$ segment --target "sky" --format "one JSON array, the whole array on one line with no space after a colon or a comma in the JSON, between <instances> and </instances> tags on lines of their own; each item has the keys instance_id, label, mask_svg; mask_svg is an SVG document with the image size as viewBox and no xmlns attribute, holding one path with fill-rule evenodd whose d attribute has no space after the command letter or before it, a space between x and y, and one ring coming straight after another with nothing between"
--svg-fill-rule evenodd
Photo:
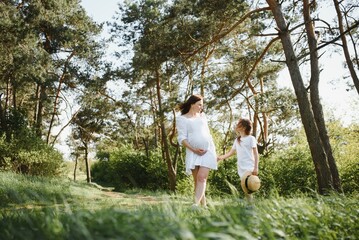
<instances>
[{"instance_id":1,"label":"sky","mask_svg":"<svg viewBox=\"0 0 359 240\"><path fill-rule=\"evenodd\" d=\"M118 8L118 4L119 2L123 2L123 0L104 0L100 2L99 0L81 0L81 4L85 9L90 17L91 17L97 22L104 22L110 20L114 15Z\"/></svg>"}]
</instances>

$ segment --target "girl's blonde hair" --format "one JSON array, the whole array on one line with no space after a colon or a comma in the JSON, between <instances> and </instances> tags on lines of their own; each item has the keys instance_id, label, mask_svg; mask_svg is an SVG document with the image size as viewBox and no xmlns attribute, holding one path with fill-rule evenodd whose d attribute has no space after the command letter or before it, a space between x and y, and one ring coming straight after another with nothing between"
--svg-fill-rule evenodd
<instances>
[{"instance_id":1,"label":"girl's blonde hair","mask_svg":"<svg viewBox=\"0 0 359 240\"><path fill-rule=\"evenodd\" d=\"M238 135L239 131L239 129L242 129L243 128L246 135L250 135L250 134L252 130L252 123L249 119L241 118L238 122L235 129ZM237 139L240 144L240 138L241 138L240 134L237 138Z\"/></svg>"}]
</instances>

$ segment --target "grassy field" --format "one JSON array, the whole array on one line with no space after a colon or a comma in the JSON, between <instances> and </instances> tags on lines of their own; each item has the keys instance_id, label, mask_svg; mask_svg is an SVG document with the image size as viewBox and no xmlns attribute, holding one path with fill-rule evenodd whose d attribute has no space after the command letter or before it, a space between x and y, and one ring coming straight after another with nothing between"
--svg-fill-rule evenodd
<instances>
[{"instance_id":1,"label":"grassy field","mask_svg":"<svg viewBox=\"0 0 359 240\"><path fill-rule=\"evenodd\" d=\"M158 192L147 192L135 191L123 193L112 192L95 185L88 184L83 181L75 182L68 179L55 179L30 177L9 173L0 173L0 239L133 239L268 239L358 239L359 233L359 210L358 195L346 196L341 195L321 196L295 196L291 198L283 198L279 196L274 196L268 199L257 199L252 203L248 203L242 199L235 196L209 197L210 208L195 210L191 209L191 196L183 196Z\"/></svg>"}]
</instances>

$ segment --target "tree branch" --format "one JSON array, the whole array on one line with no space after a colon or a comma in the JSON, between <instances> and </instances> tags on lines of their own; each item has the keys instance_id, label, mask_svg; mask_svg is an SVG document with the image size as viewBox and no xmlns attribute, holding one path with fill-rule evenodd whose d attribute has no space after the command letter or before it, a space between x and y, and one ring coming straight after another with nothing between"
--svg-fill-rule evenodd
<instances>
[{"instance_id":1,"label":"tree branch","mask_svg":"<svg viewBox=\"0 0 359 240\"><path fill-rule=\"evenodd\" d=\"M261 54L256 60L254 64L246 77L244 82L242 86L233 92L229 98L225 100L227 100L228 101L234 98L237 94L241 92L246 83L250 87L253 93L255 93L255 90L249 80L251 76L255 69L269 49L272 44L276 41L280 39L279 35L278 37L274 38L270 41L262 52ZM220 105L224 104L223 101L219 103Z\"/></svg>"},{"instance_id":2,"label":"tree branch","mask_svg":"<svg viewBox=\"0 0 359 240\"><path fill-rule=\"evenodd\" d=\"M263 11L270 10L270 8L268 7L263 7L265 8L261 8L253 10L247 13L227 30L220 34L215 36L209 41L205 43L201 46L188 55L185 59L186 62L189 58L190 58L195 55L204 48L213 43L217 42L230 33L240 25L246 18L255 13Z\"/></svg>"}]
</instances>

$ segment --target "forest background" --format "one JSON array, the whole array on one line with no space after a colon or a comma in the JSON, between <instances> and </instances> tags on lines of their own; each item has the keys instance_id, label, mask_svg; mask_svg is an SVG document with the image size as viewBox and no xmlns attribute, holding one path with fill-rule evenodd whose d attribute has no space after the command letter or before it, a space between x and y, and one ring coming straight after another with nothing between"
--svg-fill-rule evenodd
<instances>
[{"instance_id":1,"label":"forest background","mask_svg":"<svg viewBox=\"0 0 359 240\"><path fill-rule=\"evenodd\" d=\"M94 181L112 186L119 190L131 188L166 189L173 191L190 191L191 179L183 175L183 151L175 140L175 124L176 106L194 92L205 96L205 107L219 154L230 147L235 136L233 128L239 117L249 117L254 123L253 135L257 138L261 159L262 194L270 194L274 191L284 194L299 191L314 191L324 193L331 189L337 191L356 192L358 173L358 122L354 116L351 121L342 121L345 115L338 116L336 109L322 108L318 85L332 80L354 96L354 101L343 104L355 114L359 87L357 81L358 62L357 51L357 2L333 1L332 9L337 9L331 21L321 19L320 14L325 1L296 1L292 2L260 1L227 1L219 3L215 1L140 1L120 2L116 14L106 23L95 23L78 1L50 1L5 1L1 3L1 26L3 34L1 38L1 100L0 117L2 137L0 147L1 154L0 165L3 170L33 175L59 175L64 162L63 156L54 148L63 132L70 128L66 143L70 148L71 159L75 162L74 179L78 165L86 172L88 182ZM220 169L212 174L210 184L212 193L230 193L238 180L235 170L235 159L220 165ZM332 79L323 78L320 72L327 67L321 60L330 56L340 57L344 51L341 61L344 67L343 77ZM291 83L293 88L278 86L278 76L287 65ZM105 25L109 32L109 38L100 38ZM96 163L91 165L90 152L95 152ZM107 56L111 49L111 59Z\"/></svg>"},{"instance_id":2,"label":"forest background","mask_svg":"<svg viewBox=\"0 0 359 240\"><path fill-rule=\"evenodd\" d=\"M354 239L358 237L359 127L357 112L359 87L358 74L358 1L287 1L149 0L121 1L99 22L94 21L83 7L90 1L66 0L6 0L0 2L0 134L0 235L2 239ZM262 184L252 203L244 202L236 167L236 158L219 163L219 169L210 173L207 190L208 208L192 211L193 183L191 177L184 175L184 152L176 140L175 124L176 106L194 92L205 96L205 109L219 154L231 147L235 134L233 128L239 117L247 117L252 120L260 154L259 176ZM99 10L114 1L92 1ZM324 93L327 85L332 89L345 89L328 95ZM65 156L56 149L65 145L69 147ZM326 74L328 68L333 68L336 76ZM339 62L333 66L327 62L334 59ZM331 18L323 18L329 8ZM326 105L329 97L335 105Z\"/></svg>"}]
</instances>

